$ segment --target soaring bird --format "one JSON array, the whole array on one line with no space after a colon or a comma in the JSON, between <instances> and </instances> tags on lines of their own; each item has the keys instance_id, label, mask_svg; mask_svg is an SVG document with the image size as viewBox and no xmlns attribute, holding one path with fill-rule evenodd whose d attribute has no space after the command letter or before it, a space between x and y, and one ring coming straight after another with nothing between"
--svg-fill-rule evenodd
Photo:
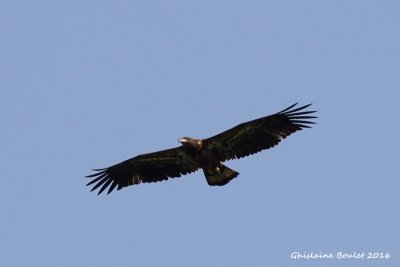
<instances>
[{"instance_id":1,"label":"soaring bird","mask_svg":"<svg viewBox=\"0 0 400 267\"><path fill-rule=\"evenodd\" d=\"M296 103L275 114L242 123L230 129L211 137L204 139L196 139L188 137L179 138L180 146L173 148L156 152L139 155L112 166L101 169L94 169L96 173L86 176L93 179L86 186L93 185L92 191L100 187L99 194L108 188L108 194L116 188L119 189L132 185L162 181L171 178L179 177L202 169L209 186L223 186L240 174L221 163L225 161L245 157L273 147L283 139L295 132L309 127L316 122L309 121L318 117L309 115L317 111L305 111L311 104L295 108Z\"/></svg>"}]
</instances>

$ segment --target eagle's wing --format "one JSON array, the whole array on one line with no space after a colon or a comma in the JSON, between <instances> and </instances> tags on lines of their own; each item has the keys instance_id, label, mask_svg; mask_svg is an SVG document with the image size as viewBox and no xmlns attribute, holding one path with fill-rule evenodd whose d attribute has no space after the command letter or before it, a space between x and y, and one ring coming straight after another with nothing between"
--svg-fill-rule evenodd
<instances>
[{"instance_id":1,"label":"eagle's wing","mask_svg":"<svg viewBox=\"0 0 400 267\"><path fill-rule=\"evenodd\" d=\"M95 184L91 191L101 187L98 194L102 193L107 187L109 187L107 195L117 187L117 191L126 186L142 183L156 182L178 177L196 171L200 166L193 160L191 156L187 154L182 146L174 148L140 155L127 160L107 168L101 169L95 169L96 173L86 176L94 179L88 183L87 186Z\"/></svg>"},{"instance_id":2,"label":"eagle's wing","mask_svg":"<svg viewBox=\"0 0 400 267\"><path fill-rule=\"evenodd\" d=\"M303 111L312 104L296 108L294 108L297 104L297 103L275 114L257 119L248 122L242 123L230 129L205 140L207 149L212 150L219 160L223 161L231 159L244 157L262 151L260 150L268 149L278 144L283 139L291 134L304 128L310 128L309 124L315 123L309 120L317 117L308 115L316 111Z\"/></svg>"}]
</instances>

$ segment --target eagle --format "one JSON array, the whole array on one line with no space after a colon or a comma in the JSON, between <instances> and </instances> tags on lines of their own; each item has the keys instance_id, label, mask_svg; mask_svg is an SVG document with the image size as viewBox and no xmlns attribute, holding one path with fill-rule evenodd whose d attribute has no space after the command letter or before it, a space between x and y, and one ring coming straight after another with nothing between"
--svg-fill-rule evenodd
<instances>
[{"instance_id":1,"label":"eagle","mask_svg":"<svg viewBox=\"0 0 400 267\"><path fill-rule=\"evenodd\" d=\"M240 174L221 163L229 160L242 158L273 147L291 134L304 128L310 128L310 124L315 124L311 120L318 117L309 115L317 111L305 110L312 104L296 107L296 103L277 113L239 124L231 129L205 139L197 139L189 137L182 137L177 140L182 144L177 147L156 152L139 155L109 167L100 169L94 169L95 173L87 176L92 179L86 186L94 185L91 191L95 190L100 187L98 195L108 188L107 195L115 189L119 190L125 187L142 183L158 182L182 176L202 169L208 184L212 186L223 186Z\"/></svg>"}]
</instances>

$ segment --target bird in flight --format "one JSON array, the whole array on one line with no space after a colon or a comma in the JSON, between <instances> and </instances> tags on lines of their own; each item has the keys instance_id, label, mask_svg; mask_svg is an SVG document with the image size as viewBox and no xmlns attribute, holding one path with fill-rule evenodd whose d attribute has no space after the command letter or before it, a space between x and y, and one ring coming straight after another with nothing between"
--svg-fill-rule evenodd
<instances>
[{"instance_id":1,"label":"bird in flight","mask_svg":"<svg viewBox=\"0 0 400 267\"><path fill-rule=\"evenodd\" d=\"M156 152L139 155L107 168L95 169L96 173L86 176L93 179L86 186L94 185L91 191L95 190L100 187L98 195L108 188L107 195L115 189L119 190L125 187L142 183L158 182L188 174L202 169L208 184L212 186L221 186L226 184L240 174L221 163L225 161L245 157L273 147L289 135L304 128L309 128L314 122L309 120L318 118L309 114L317 112L306 110L311 104L296 108L297 103L277 113L240 124L230 129L211 137L204 139L196 139L188 137L183 137L177 140L183 145L177 147Z\"/></svg>"}]
</instances>

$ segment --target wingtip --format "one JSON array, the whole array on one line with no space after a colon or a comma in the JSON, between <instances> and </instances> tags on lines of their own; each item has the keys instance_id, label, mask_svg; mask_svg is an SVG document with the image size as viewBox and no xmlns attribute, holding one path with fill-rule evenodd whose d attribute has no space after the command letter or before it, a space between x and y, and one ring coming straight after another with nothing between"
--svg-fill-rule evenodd
<instances>
[{"instance_id":1,"label":"wingtip","mask_svg":"<svg viewBox=\"0 0 400 267\"><path fill-rule=\"evenodd\" d=\"M284 109L277 113L283 113L291 109L297 105L299 103L297 102Z\"/></svg>"},{"instance_id":2,"label":"wingtip","mask_svg":"<svg viewBox=\"0 0 400 267\"><path fill-rule=\"evenodd\" d=\"M295 102L295 103L284 109L277 113L279 114L287 112L294 112L305 109L312 105L314 103L310 103L299 107L295 107L299 104L299 102Z\"/></svg>"},{"instance_id":3,"label":"wingtip","mask_svg":"<svg viewBox=\"0 0 400 267\"><path fill-rule=\"evenodd\" d=\"M103 174L109 169L107 168L102 168L100 169L93 169L91 170L95 172L95 173L88 175L84 176L87 178L91 178L102 175Z\"/></svg>"},{"instance_id":4,"label":"wingtip","mask_svg":"<svg viewBox=\"0 0 400 267\"><path fill-rule=\"evenodd\" d=\"M305 105L301 108L306 108L312 105L314 103L310 103Z\"/></svg>"}]
</instances>

